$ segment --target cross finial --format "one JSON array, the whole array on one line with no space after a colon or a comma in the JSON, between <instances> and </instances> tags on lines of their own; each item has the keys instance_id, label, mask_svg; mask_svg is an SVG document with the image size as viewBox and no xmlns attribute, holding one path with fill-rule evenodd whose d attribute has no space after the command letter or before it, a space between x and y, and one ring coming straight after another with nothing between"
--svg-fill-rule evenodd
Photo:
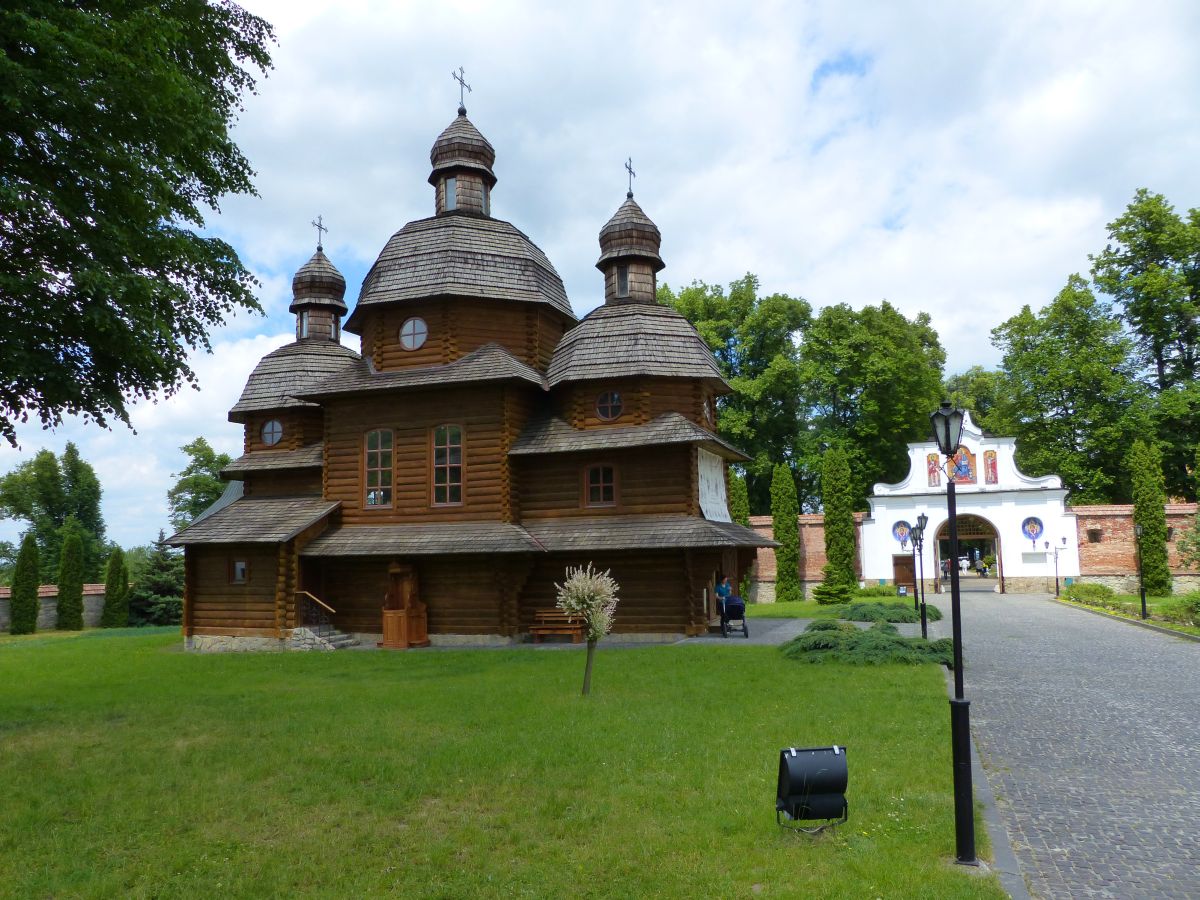
<instances>
[{"instance_id":1,"label":"cross finial","mask_svg":"<svg viewBox=\"0 0 1200 900\"><path fill-rule=\"evenodd\" d=\"M459 114L465 114L465 99L464 90L471 93L471 86L465 82L465 72L461 65L457 73L452 70L452 78L458 82L460 86L460 99Z\"/></svg>"},{"instance_id":2,"label":"cross finial","mask_svg":"<svg viewBox=\"0 0 1200 900\"><path fill-rule=\"evenodd\" d=\"M633 170L631 157L629 157L624 166L628 173L629 177L629 187L627 197L631 198L633 197L632 186L632 181L635 176L636 178L636 172Z\"/></svg>"},{"instance_id":3,"label":"cross finial","mask_svg":"<svg viewBox=\"0 0 1200 900\"><path fill-rule=\"evenodd\" d=\"M311 223L313 227L318 230L318 240L317 251L323 251L323 233L329 230L326 226L323 225L323 216L319 215L316 220Z\"/></svg>"}]
</instances>

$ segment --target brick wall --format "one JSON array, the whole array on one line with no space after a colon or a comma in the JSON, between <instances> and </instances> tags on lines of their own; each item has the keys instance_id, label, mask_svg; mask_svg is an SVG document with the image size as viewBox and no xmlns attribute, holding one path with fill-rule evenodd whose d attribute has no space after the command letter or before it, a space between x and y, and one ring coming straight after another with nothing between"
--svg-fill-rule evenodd
<instances>
[{"instance_id":1,"label":"brick wall","mask_svg":"<svg viewBox=\"0 0 1200 900\"><path fill-rule=\"evenodd\" d=\"M801 582L805 584L822 581L823 568L826 563L823 516L818 514L807 514L798 516L799 528L799 574ZM756 580L773 583L776 579L776 560L774 550L770 548L760 548L757 555ZM768 538L773 538L772 520L770 516L752 516L750 520L751 526L756 532ZM861 533L862 521L866 513L856 511L854 515L856 526L856 542L861 548ZM861 574L861 564L857 569Z\"/></svg>"},{"instance_id":2,"label":"brick wall","mask_svg":"<svg viewBox=\"0 0 1200 900\"><path fill-rule=\"evenodd\" d=\"M1132 505L1068 506L1068 511L1076 514L1081 577L1092 575L1125 575L1137 572L1137 554L1134 531ZM1166 509L1168 528L1174 528L1173 538L1168 542L1168 563L1174 576L1200 574L1196 567L1185 567L1179 558L1177 550L1178 539L1184 531L1190 527L1197 513L1197 504L1167 504Z\"/></svg>"}]
</instances>

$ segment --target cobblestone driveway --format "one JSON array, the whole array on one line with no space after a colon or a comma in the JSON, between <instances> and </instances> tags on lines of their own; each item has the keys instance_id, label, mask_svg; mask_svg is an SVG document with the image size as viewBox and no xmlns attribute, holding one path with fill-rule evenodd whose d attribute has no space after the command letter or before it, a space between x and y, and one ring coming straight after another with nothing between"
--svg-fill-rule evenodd
<instances>
[{"instance_id":1,"label":"cobblestone driveway","mask_svg":"<svg viewBox=\"0 0 1200 900\"><path fill-rule=\"evenodd\" d=\"M1044 596L967 593L963 598L966 697L971 701L972 730L1020 865L1033 895L1046 898L1111 897L1200 898L1200 645L1054 604ZM949 599L939 597L946 619L937 624L937 634L949 635Z\"/></svg>"}]
</instances>

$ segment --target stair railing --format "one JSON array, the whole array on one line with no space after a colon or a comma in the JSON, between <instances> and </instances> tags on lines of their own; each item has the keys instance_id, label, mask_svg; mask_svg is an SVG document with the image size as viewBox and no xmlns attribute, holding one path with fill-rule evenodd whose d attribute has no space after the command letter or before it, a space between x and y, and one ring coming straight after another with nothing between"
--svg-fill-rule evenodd
<instances>
[{"instance_id":1,"label":"stair railing","mask_svg":"<svg viewBox=\"0 0 1200 900\"><path fill-rule=\"evenodd\" d=\"M335 630L332 623L331 616L335 614L335 610L308 591L297 591L296 596L299 607L299 621L302 626L307 627L323 640L331 637Z\"/></svg>"}]
</instances>

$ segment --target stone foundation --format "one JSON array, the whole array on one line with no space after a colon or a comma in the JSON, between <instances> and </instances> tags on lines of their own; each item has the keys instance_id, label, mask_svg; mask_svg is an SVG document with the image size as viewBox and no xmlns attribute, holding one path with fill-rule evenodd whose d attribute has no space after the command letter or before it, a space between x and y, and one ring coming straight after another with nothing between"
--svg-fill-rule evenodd
<instances>
[{"instance_id":1,"label":"stone foundation","mask_svg":"<svg viewBox=\"0 0 1200 900\"><path fill-rule=\"evenodd\" d=\"M192 652L203 653L232 652L278 652L288 649L288 642L277 638L253 636L196 635L185 638L185 649Z\"/></svg>"},{"instance_id":2,"label":"stone foundation","mask_svg":"<svg viewBox=\"0 0 1200 900\"><path fill-rule=\"evenodd\" d=\"M1130 575L1087 575L1072 578L1072 583L1100 584L1109 588L1119 594L1139 594L1139 580L1136 574ZM1200 589L1200 575L1175 575L1173 579L1173 594L1177 595L1189 593Z\"/></svg>"},{"instance_id":3,"label":"stone foundation","mask_svg":"<svg viewBox=\"0 0 1200 900\"><path fill-rule=\"evenodd\" d=\"M40 604L36 627L38 631L56 630L57 624L57 594L39 597ZM105 599L102 593L85 593L83 600L83 623L86 628L99 627ZM0 599L0 632L7 633L11 629L10 598L6 596ZM90 586L85 586L85 590Z\"/></svg>"},{"instance_id":4,"label":"stone foundation","mask_svg":"<svg viewBox=\"0 0 1200 900\"><path fill-rule=\"evenodd\" d=\"M286 649L294 651L314 651L331 652L336 649L331 643L306 627L294 628L287 642Z\"/></svg>"}]
</instances>

